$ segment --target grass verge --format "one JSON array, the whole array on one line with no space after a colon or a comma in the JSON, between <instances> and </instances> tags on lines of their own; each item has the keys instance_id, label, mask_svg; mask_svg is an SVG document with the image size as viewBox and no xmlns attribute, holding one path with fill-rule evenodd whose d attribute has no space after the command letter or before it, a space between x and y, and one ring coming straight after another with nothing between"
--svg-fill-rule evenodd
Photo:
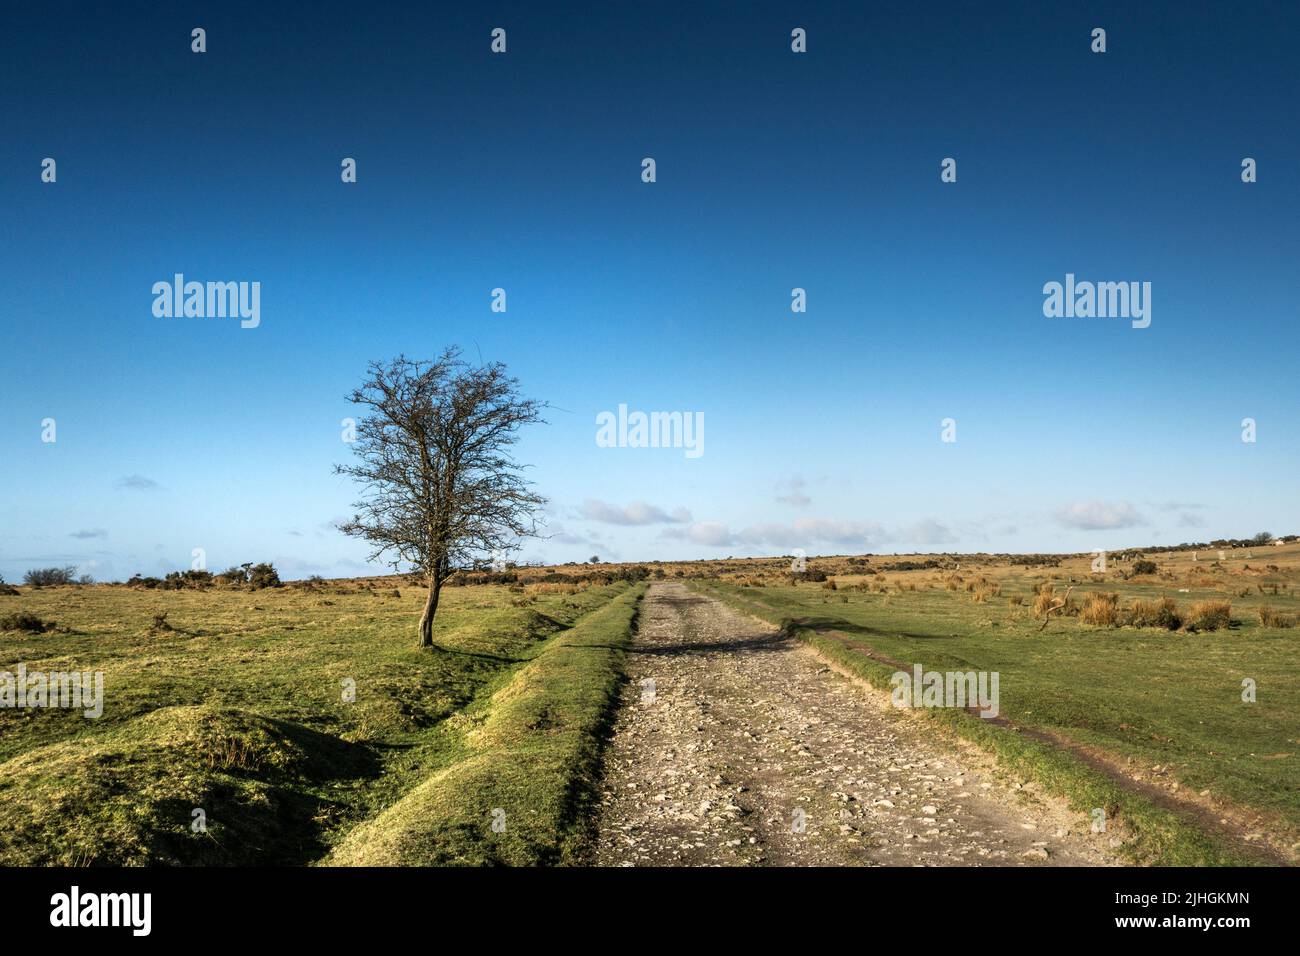
<instances>
[{"instance_id":1,"label":"grass verge","mask_svg":"<svg viewBox=\"0 0 1300 956\"><path fill-rule=\"evenodd\" d=\"M59 625L52 632L0 632L0 678L24 665L29 672L98 671L104 674L103 715L93 720L70 708L0 708L0 865L286 865L318 862L361 822L385 811L416 786L467 755L465 710L478 707L569 628L629 590L624 583L532 597L497 585L449 589L434 625L437 651L417 650L413 633L423 597L417 590L372 590L351 582L331 582L319 588L145 592L123 587L48 588L5 599ZM150 626L165 612L168 628Z\"/></svg>"},{"instance_id":2,"label":"grass verge","mask_svg":"<svg viewBox=\"0 0 1300 956\"><path fill-rule=\"evenodd\" d=\"M529 865L573 863L581 849L598 767L601 732L609 720L622 672L622 657L633 631L638 602L645 587L638 585L551 639L538 654L483 705L466 710L463 757L420 784L384 812L354 829L325 861L332 865Z\"/></svg>"},{"instance_id":3,"label":"grass verge","mask_svg":"<svg viewBox=\"0 0 1300 956\"><path fill-rule=\"evenodd\" d=\"M1229 844L1180 813L1168 809L1051 742L1025 735L959 710L934 708L917 712L946 731L972 742L996 756L1003 769L1036 781L1048 792L1064 797L1073 809L1088 814L1100 807L1108 819L1121 821L1130 838L1123 848L1136 864L1181 866L1230 866L1260 862L1256 855ZM769 594L759 596L740 588L693 582L694 587L732 606L782 628L809 645L838 666L886 692L896 668L867 656L861 647L819 624L814 627L790 613L789 601ZM893 645L881 648L894 659L910 661L914 659Z\"/></svg>"}]
</instances>

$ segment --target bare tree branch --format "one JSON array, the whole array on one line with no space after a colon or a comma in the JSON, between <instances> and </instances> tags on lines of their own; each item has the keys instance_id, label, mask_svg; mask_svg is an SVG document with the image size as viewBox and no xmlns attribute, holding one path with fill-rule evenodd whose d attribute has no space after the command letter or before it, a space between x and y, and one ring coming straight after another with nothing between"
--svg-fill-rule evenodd
<instances>
[{"instance_id":1,"label":"bare tree branch","mask_svg":"<svg viewBox=\"0 0 1300 956\"><path fill-rule=\"evenodd\" d=\"M520 396L517 382L500 362L472 367L461 359L459 349L450 346L436 361L413 361L402 355L388 363L371 362L367 381L347 398L367 410L357 426L353 464L335 466L335 473L353 478L363 489L352 519L340 525L341 530L371 543L370 560L384 560L398 570L404 565L426 576L430 595L420 622L420 646L432 646L431 627L440 589L452 572L485 555L515 550L521 538L538 533L538 511L546 500L532 492L511 452L523 425L541 422L542 403Z\"/></svg>"}]
</instances>

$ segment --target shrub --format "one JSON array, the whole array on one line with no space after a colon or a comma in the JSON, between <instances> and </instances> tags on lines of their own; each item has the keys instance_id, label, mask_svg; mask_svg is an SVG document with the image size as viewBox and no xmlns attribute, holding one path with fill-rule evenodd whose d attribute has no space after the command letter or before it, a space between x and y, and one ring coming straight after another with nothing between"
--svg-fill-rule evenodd
<instances>
[{"instance_id":1,"label":"shrub","mask_svg":"<svg viewBox=\"0 0 1300 956\"><path fill-rule=\"evenodd\" d=\"M1158 568L1155 562L1146 559L1133 562L1131 570L1132 575L1153 575L1158 572Z\"/></svg>"},{"instance_id":2,"label":"shrub","mask_svg":"<svg viewBox=\"0 0 1300 956\"><path fill-rule=\"evenodd\" d=\"M1134 600L1130 609L1130 623L1136 627L1151 627L1175 630L1182 626L1182 617L1175 601L1167 596L1155 601Z\"/></svg>"},{"instance_id":3,"label":"shrub","mask_svg":"<svg viewBox=\"0 0 1300 956\"><path fill-rule=\"evenodd\" d=\"M1216 600L1193 603L1186 625L1187 629L1195 631L1211 631L1228 627L1230 623L1231 606L1229 602Z\"/></svg>"},{"instance_id":4,"label":"shrub","mask_svg":"<svg viewBox=\"0 0 1300 956\"><path fill-rule=\"evenodd\" d=\"M1086 595L1080 616L1083 622L1099 626L1116 627L1120 625L1119 598L1118 592L1092 592Z\"/></svg>"},{"instance_id":5,"label":"shrub","mask_svg":"<svg viewBox=\"0 0 1300 956\"><path fill-rule=\"evenodd\" d=\"M834 579L828 578L822 585L823 590L824 589L833 591L837 590L836 581L835 583Z\"/></svg>"},{"instance_id":6,"label":"shrub","mask_svg":"<svg viewBox=\"0 0 1300 956\"><path fill-rule=\"evenodd\" d=\"M42 633L54 629L56 625L52 622L44 621L29 612L19 612L0 617L0 630L7 630L22 631L32 633Z\"/></svg>"},{"instance_id":7,"label":"shrub","mask_svg":"<svg viewBox=\"0 0 1300 956\"><path fill-rule=\"evenodd\" d=\"M241 567L232 567L214 576L214 580L222 584L235 585L246 583L247 578L247 571L248 565Z\"/></svg>"},{"instance_id":8,"label":"shrub","mask_svg":"<svg viewBox=\"0 0 1300 956\"><path fill-rule=\"evenodd\" d=\"M271 563L257 563L250 568L248 578L249 584L255 589L281 587L282 583L277 571Z\"/></svg>"},{"instance_id":9,"label":"shrub","mask_svg":"<svg viewBox=\"0 0 1300 956\"><path fill-rule=\"evenodd\" d=\"M827 573L823 570L811 567L807 567L803 572L793 572L791 576L795 584L803 582L821 583L826 581L828 577Z\"/></svg>"},{"instance_id":10,"label":"shrub","mask_svg":"<svg viewBox=\"0 0 1300 956\"><path fill-rule=\"evenodd\" d=\"M271 563L246 563L238 567L232 567L212 579L218 582L228 584L238 585L246 583L254 589L282 587L282 583L277 571Z\"/></svg>"},{"instance_id":11,"label":"shrub","mask_svg":"<svg viewBox=\"0 0 1300 956\"><path fill-rule=\"evenodd\" d=\"M1039 616L1045 613L1054 603L1054 587L1050 584L1036 585L1036 596L1033 605L1033 612L1035 616Z\"/></svg>"},{"instance_id":12,"label":"shrub","mask_svg":"<svg viewBox=\"0 0 1300 956\"><path fill-rule=\"evenodd\" d=\"M1033 606L1033 616L1038 617L1045 615L1054 608L1058 598L1055 592L1053 583L1045 582L1036 586L1036 595ZM1066 598L1066 603L1056 611L1062 616L1076 616L1079 612L1078 606L1074 598L1071 596Z\"/></svg>"},{"instance_id":13,"label":"shrub","mask_svg":"<svg viewBox=\"0 0 1300 956\"><path fill-rule=\"evenodd\" d=\"M24 576L24 583L33 587L39 587L65 585L73 583L76 578L76 567L69 566L61 568L54 567L28 570Z\"/></svg>"},{"instance_id":14,"label":"shrub","mask_svg":"<svg viewBox=\"0 0 1300 956\"><path fill-rule=\"evenodd\" d=\"M1263 605L1258 609L1258 614L1261 625L1265 627L1282 628L1290 628L1295 626L1296 620L1294 615L1279 613L1267 605Z\"/></svg>"},{"instance_id":15,"label":"shrub","mask_svg":"<svg viewBox=\"0 0 1300 956\"><path fill-rule=\"evenodd\" d=\"M214 580L214 576L211 572L204 570L187 570L168 573L163 583L163 587L176 590L189 588L204 589L211 586Z\"/></svg>"}]
</instances>

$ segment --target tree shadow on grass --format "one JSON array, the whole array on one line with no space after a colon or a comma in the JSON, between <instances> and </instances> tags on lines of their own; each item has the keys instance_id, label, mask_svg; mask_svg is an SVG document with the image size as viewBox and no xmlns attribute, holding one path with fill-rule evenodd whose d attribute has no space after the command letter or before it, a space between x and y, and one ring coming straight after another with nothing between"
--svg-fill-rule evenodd
<instances>
[{"instance_id":1,"label":"tree shadow on grass","mask_svg":"<svg viewBox=\"0 0 1300 956\"><path fill-rule=\"evenodd\" d=\"M851 635L868 637L873 636L922 640L944 639L952 636L951 634L935 633L923 633L894 629L885 629L850 622L843 619L830 617L806 617L787 619L784 623L784 629L789 630L807 629L820 632L825 631L839 631Z\"/></svg>"}]
</instances>

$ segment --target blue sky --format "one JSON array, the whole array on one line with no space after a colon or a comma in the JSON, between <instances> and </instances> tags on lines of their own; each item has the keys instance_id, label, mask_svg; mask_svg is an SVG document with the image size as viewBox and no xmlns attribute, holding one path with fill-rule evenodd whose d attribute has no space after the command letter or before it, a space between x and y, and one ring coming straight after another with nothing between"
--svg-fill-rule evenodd
<instances>
[{"instance_id":1,"label":"blue sky","mask_svg":"<svg viewBox=\"0 0 1300 956\"><path fill-rule=\"evenodd\" d=\"M1300 243L1295 5L1081 5L745 4L500 4L477 11L319 5L295 19L254 4L68 7L55 3L0 13L0 384L0 573L13 580L35 564L73 563L106 580L185 567L201 546L211 567L273 559L288 575L357 573L366 548L334 531L356 493L330 466L348 458L339 423L370 359L434 355L449 343L509 366L527 393L554 406L518 447L550 509L551 538L527 544L525 559L638 559L906 550L1077 550L1300 530L1296 280ZM180 272L189 279L261 282L261 326L242 330L235 319L154 317L152 284ZM1150 281L1153 323L1140 331L1121 318L1045 318L1042 286L1069 273L1095 281ZM704 413L705 453L692 461L679 449L597 448L595 415L618 408ZM507 54L490 54L490 30L507 29ZM790 52L790 29L808 30L808 53ZM358 182L340 182L342 157L358 160ZM942 158L957 159L957 183L940 183ZM1241 183L1241 160L1258 160L1258 183ZM189 51L194 26L207 29L207 53ZM790 312L793 287L807 289L807 312ZM45 156L57 159L57 183L40 182ZM1107 29L1107 53L1088 49L1096 26ZM957 442L940 442L940 421L957 420ZM489 310L495 287L507 290L508 312ZM640 181L645 156L657 160L657 182ZM57 442L41 442L43 418L57 420ZM1257 420L1258 441L1240 440L1244 417Z\"/></svg>"}]
</instances>

